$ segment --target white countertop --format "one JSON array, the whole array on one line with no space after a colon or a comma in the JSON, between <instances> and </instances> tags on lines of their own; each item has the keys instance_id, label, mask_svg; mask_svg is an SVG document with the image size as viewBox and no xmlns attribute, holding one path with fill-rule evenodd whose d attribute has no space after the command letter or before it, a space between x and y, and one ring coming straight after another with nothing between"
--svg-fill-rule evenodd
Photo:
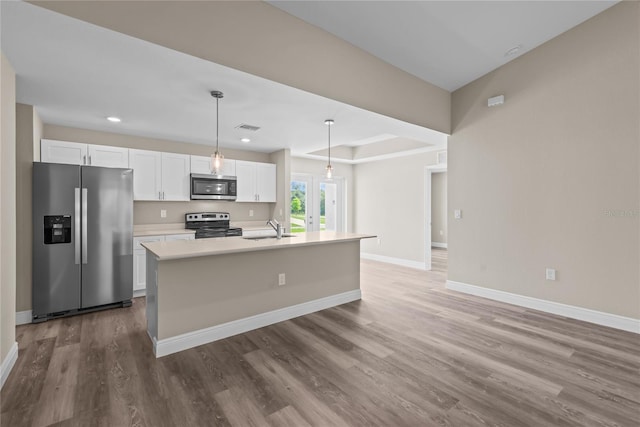
<instances>
[{"instance_id":1,"label":"white countertop","mask_svg":"<svg viewBox=\"0 0 640 427\"><path fill-rule=\"evenodd\" d=\"M372 235L338 232L321 231L319 232L295 233L293 237L284 237L279 240L274 238L258 240L245 239L241 237L227 237L165 242L157 242L141 243L145 248L156 256L159 261L244 252L289 248L294 247L350 241L376 237Z\"/></svg>"},{"instance_id":2,"label":"white countertop","mask_svg":"<svg viewBox=\"0 0 640 427\"><path fill-rule=\"evenodd\" d=\"M189 230L184 228L184 223L171 223L167 224L154 224L134 225L133 237L137 237L163 235L192 234L195 234L195 230Z\"/></svg>"},{"instance_id":3,"label":"white countertop","mask_svg":"<svg viewBox=\"0 0 640 427\"><path fill-rule=\"evenodd\" d=\"M189 230L184 228L184 223L171 223L167 224L150 224L134 225L134 237L138 237L162 235L193 234L195 234L195 230ZM273 230L272 228L263 221L246 221L242 222L232 222L231 227L239 227L247 231Z\"/></svg>"}]
</instances>

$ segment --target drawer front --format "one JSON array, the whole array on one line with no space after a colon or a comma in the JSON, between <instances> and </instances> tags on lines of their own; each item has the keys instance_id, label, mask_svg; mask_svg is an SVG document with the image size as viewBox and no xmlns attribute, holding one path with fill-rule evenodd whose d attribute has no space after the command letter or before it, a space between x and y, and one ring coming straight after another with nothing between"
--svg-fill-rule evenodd
<instances>
[{"instance_id":1,"label":"drawer front","mask_svg":"<svg viewBox=\"0 0 640 427\"><path fill-rule=\"evenodd\" d=\"M164 241L165 237L160 235L158 236L152 236L134 237L134 250L145 250L145 248L141 246L141 243L155 242Z\"/></svg>"},{"instance_id":2,"label":"drawer front","mask_svg":"<svg viewBox=\"0 0 640 427\"><path fill-rule=\"evenodd\" d=\"M165 237L165 241L187 240L192 240L195 238L195 234L177 234L173 235L166 235Z\"/></svg>"}]
</instances>

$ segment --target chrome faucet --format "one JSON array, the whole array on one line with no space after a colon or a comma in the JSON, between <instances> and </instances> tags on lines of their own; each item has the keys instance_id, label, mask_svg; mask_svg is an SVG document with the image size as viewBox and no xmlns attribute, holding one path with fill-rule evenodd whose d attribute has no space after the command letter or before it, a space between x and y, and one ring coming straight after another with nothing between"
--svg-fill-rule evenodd
<instances>
[{"instance_id":1,"label":"chrome faucet","mask_svg":"<svg viewBox=\"0 0 640 427\"><path fill-rule=\"evenodd\" d=\"M276 231L277 235L277 239L281 239L282 237L282 227L280 223L276 220L275 219L271 219L267 221L267 225L269 225Z\"/></svg>"}]
</instances>

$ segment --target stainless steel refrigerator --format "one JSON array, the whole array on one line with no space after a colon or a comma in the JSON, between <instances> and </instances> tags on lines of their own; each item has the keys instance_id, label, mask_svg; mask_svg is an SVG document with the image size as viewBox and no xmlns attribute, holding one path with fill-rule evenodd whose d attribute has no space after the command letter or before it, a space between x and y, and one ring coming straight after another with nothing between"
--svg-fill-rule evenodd
<instances>
[{"instance_id":1,"label":"stainless steel refrigerator","mask_svg":"<svg viewBox=\"0 0 640 427\"><path fill-rule=\"evenodd\" d=\"M131 304L133 287L133 170L47 163L33 163L33 266L32 311L34 323L56 317L119 305L126 306Z\"/></svg>"}]
</instances>

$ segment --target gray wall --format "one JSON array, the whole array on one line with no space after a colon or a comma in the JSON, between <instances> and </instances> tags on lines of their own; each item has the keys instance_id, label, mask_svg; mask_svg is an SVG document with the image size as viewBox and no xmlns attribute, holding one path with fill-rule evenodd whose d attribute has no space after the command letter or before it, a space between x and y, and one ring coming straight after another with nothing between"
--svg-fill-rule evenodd
<instances>
[{"instance_id":1,"label":"gray wall","mask_svg":"<svg viewBox=\"0 0 640 427\"><path fill-rule=\"evenodd\" d=\"M32 167L34 156L34 146L38 147L36 154L39 159L39 146L43 125L36 111L32 106L23 104L16 104L16 207L17 217L16 222L17 230L20 230L20 237L16 243L17 264L16 279L17 283L16 296L16 311L24 311L31 309L32 257Z\"/></svg>"},{"instance_id":2,"label":"gray wall","mask_svg":"<svg viewBox=\"0 0 640 427\"><path fill-rule=\"evenodd\" d=\"M0 66L0 197L2 201L0 209L0 364L4 364L6 358L15 342L15 312L16 290L16 153L16 122L15 73L11 65L2 52Z\"/></svg>"},{"instance_id":3,"label":"gray wall","mask_svg":"<svg viewBox=\"0 0 640 427\"><path fill-rule=\"evenodd\" d=\"M425 261L425 244L426 240L425 229L426 220L425 209L425 166L437 164L437 155L435 151L415 155L362 164L354 165L355 187L355 232L378 235L378 239L366 239L362 241L361 250L366 253L422 263Z\"/></svg>"},{"instance_id":4,"label":"gray wall","mask_svg":"<svg viewBox=\"0 0 640 427\"><path fill-rule=\"evenodd\" d=\"M431 240L436 243L447 244L447 172L432 173L431 192L431 221L432 225L431 230Z\"/></svg>"},{"instance_id":5,"label":"gray wall","mask_svg":"<svg viewBox=\"0 0 640 427\"><path fill-rule=\"evenodd\" d=\"M448 149L449 210L463 209L463 219L449 221L449 279L479 286L634 318L640 318L640 189L639 168L640 66L640 3L621 2L593 18L455 92L453 96L453 130ZM487 108L487 98L504 93L505 105ZM557 282L545 281L545 267L557 268Z\"/></svg>"}]
</instances>

